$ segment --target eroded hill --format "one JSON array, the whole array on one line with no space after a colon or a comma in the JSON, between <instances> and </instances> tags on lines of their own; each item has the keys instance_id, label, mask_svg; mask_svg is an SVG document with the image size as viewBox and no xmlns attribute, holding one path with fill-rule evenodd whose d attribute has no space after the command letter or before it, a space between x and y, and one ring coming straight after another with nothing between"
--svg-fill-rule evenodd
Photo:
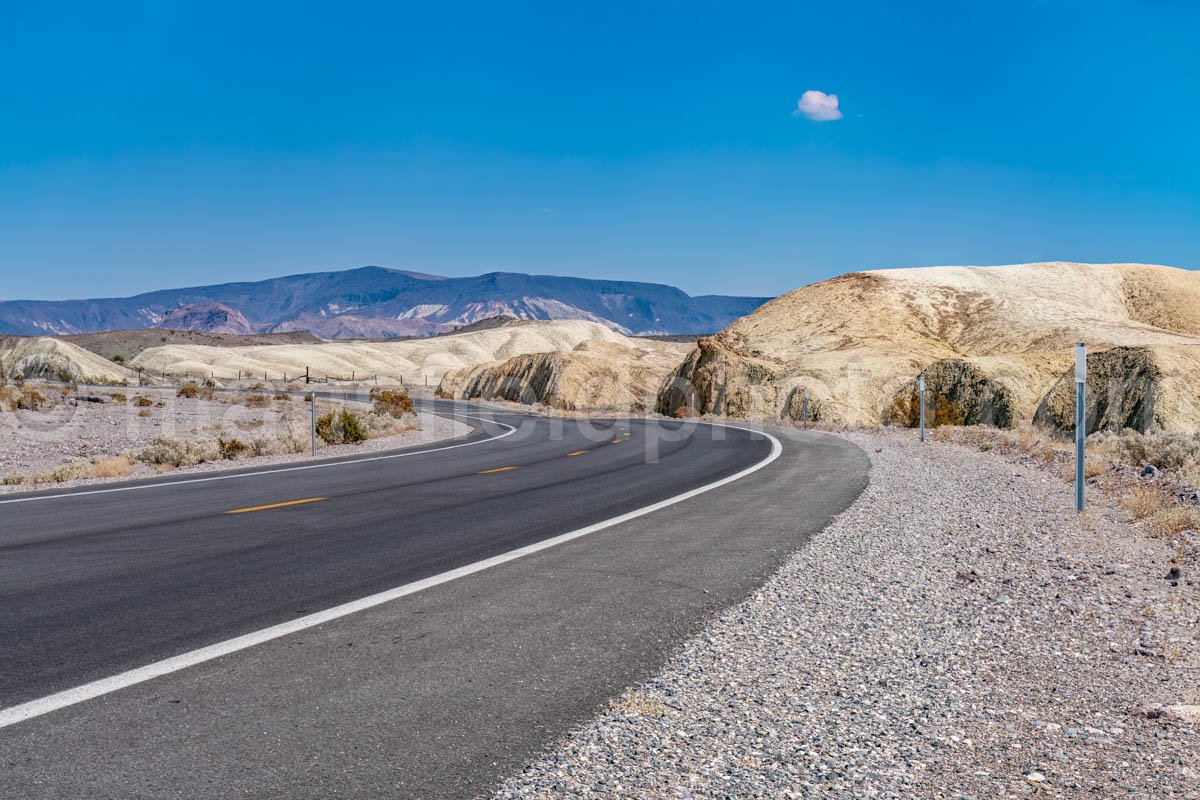
<instances>
[{"instance_id":1,"label":"eroded hill","mask_svg":"<svg viewBox=\"0 0 1200 800\"><path fill-rule=\"evenodd\" d=\"M1200 428L1200 273L1139 263L1096 265L1057 262L999 267L942 267L856 272L807 286L777 298L713 336L703 338L660 390L657 409L668 414L687 404L694 390L702 411L733 416L798 418L806 391L812 411L828 422L858 425L904 422L915 412L912 393L916 376L924 370L947 422L1007 425L1035 418L1060 427L1064 423L1063 392L1074 391L1060 379L1072 364L1074 343L1084 340L1090 348L1089 427Z\"/></svg>"}]
</instances>

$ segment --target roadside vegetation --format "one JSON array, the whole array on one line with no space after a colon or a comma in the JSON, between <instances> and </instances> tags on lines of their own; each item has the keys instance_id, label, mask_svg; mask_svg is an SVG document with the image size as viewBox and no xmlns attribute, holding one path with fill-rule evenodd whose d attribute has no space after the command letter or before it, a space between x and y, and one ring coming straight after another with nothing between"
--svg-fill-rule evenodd
<instances>
[{"instance_id":1,"label":"roadside vegetation","mask_svg":"<svg viewBox=\"0 0 1200 800\"><path fill-rule=\"evenodd\" d=\"M1127 429L1119 433L1099 432L1088 437L1084 474L1089 486L1107 495L1125 512L1129 519L1153 535L1172 540L1188 531L1200 531L1200 433L1156 432L1145 434ZM1048 469L1070 483L1074 483L1074 451L1072 443L1032 424L1024 424L1012 430L977 427L947 427L930 431L931 438L1027 459Z\"/></svg>"},{"instance_id":2,"label":"roadside vegetation","mask_svg":"<svg viewBox=\"0 0 1200 800\"><path fill-rule=\"evenodd\" d=\"M306 404L297 406L290 391L267 389L245 392L217 392L214 382L187 381L171 391L177 399L211 404L199 407L188 404L185 419L199 420L200 426L186 424L180 434L173 433L178 424L169 394L145 386L138 394L115 391L90 396L72 384L59 386L12 381L0 387L0 413L35 412L48 423L57 419L73 425L89 419L87 409L126 407L132 419L125 422L115 419L103 423L103 431L113 426L119 442L123 426L153 426L163 432L124 452L73 458L51 469L6 472L4 462L0 462L0 485L30 486L145 474L147 466L161 472L205 464L268 456L290 456L309 452L311 445L310 414ZM418 429L418 420L407 392L378 388L371 393L369 406L318 399L317 436L319 446L353 445ZM59 447L66 452L78 448Z\"/></svg>"}]
</instances>

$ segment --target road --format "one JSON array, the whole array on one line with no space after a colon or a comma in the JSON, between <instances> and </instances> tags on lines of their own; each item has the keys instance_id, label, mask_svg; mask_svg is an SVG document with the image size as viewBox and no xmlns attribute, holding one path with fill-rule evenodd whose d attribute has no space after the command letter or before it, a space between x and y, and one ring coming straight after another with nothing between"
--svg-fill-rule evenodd
<instances>
[{"instance_id":1,"label":"road","mask_svg":"<svg viewBox=\"0 0 1200 800\"><path fill-rule=\"evenodd\" d=\"M0 796L463 797L483 790L652 668L712 611L744 596L790 551L854 498L865 483L866 457L844 442L820 435L769 435L744 429L630 419L574 422L469 408L475 430L468 439L380 457L190 478L0 500L0 763L6 770ZM781 498L737 510L737 500L764 489L776 495L788 476L801 482L787 493L786 525L778 519ZM464 407L438 402L437 412L462 414Z\"/></svg>"}]
</instances>

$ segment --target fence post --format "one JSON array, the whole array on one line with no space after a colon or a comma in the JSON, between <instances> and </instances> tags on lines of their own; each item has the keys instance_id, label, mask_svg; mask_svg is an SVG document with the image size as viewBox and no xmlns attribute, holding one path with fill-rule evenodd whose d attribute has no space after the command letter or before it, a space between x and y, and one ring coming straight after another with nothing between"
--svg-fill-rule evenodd
<instances>
[{"instance_id":1,"label":"fence post","mask_svg":"<svg viewBox=\"0 0 1200 800\"><path fill-rule=\"evenodd\" d=\"M311 390L309 398L310 400L311 439L311 449L312 457L316 458L316 395L315 390Z\"/></svg>"},{"instance_id":2,"label":"fence post","mask_svg":"<svg viewBox=\"0 0 1200 800\"><path fill-rule=\"evenodd\" d=\"M1075 474L1076 494L1075 503L1077 512L1083 512L1085 504L1085 442L1087 433L1086 428L1086 346L1081 341L1076 348L1075 375L1076 397L1075 442Z\"/></svg>"},{"instance_id":3,"label":"fence post","mask_svg":"<svg viewBox=\"0 0 1200 800\"><path fill-rule=\"evenodd\" d=\"M925 404L925 395L926 391L925 378L923 372L918 378L919 410L919 441L924 442L925 438L926 415Z\"/></svg>"},{"instance_id":4,"label":"fence post","mask_svg":"<svg viewBox=\"0 0 1200 800\"><path fill-rule=\"evenodd\" d=\"M802 391L802 407L803 429L808 431L809 407L808 393L806 387Z\"/></svg>"}]
</instances>

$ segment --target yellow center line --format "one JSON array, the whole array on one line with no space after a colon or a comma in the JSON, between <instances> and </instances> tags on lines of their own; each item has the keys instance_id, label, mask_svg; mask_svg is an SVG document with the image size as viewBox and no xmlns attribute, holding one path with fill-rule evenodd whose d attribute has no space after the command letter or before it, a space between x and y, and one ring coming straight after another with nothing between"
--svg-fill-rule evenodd
<instances>
[{"instance_id":1,"label":"yellow center line","mask_svg":"<svg viewBox=\"0 0 1200 800\"><path fill-rule=\"evenodd\" d=\"M489 474L513 470L519 468L515 466L507 466L505 467L486 470L480 472L477 474Z\"/></svg>"},{"instance_id":2,"label":"yellow center line","mask_svg":"<svg viewBox=\"0 0 1200 800\"><path fill-rule=\"evenodd\" d=\"M568 457L573 456L578 456L590 452L589 450L578 450L580 451L575 451L567 454Z\"/></svg>"},{"instance_id":3,"label":"yellow center line","mask_svg":"<svg viewBox=\"0 0 1200 800\"><path fill-rule=\"evenodd\" d=\"M620 439L615 439L610 443L615 444L620 443L624 440Z\"/></svg>"},{"instance_id":4,"label":"yellow center line","mask_svg":"<svg viewBox=\"0 0 1200 800\"><path fill-rule=\"evenodd\" d=\"M238 514L278 508L318 502L327 499L322 497L314 497L271 504L232 510L225 512L227 514Z\"/></svg>"}]
</instances>

